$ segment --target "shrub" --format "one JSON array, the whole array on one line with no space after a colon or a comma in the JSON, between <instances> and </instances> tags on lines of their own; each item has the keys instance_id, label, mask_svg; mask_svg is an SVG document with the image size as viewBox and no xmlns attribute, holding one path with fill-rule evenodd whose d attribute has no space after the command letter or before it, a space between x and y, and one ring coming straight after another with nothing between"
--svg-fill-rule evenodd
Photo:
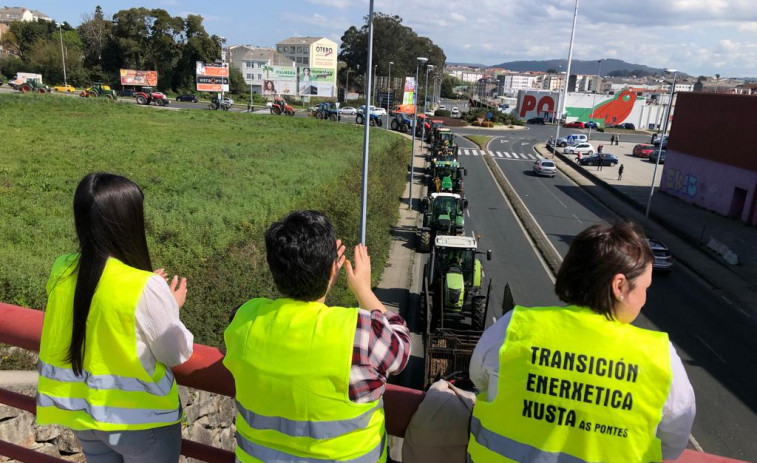
<instances>
[{"instance_id":1,"label":"shrub","mask_svg":"<svg viewBox=\"0 0 757 463\"><path fill-rule=\"evenodd\" d=\"M448 110L436 110L434 113L435 116L442 117L451 117L451 112Z\"/></svg>"},{"instance_id":2,"label":"shrub","mask_svg":"<svg viewBox=\"0 0 757 463\"><path fill-rule=\"evenodd\" d=\"M473 126L480 126L480 123L476 120L475 120L470 124Z\"/></svg>"}]
</instances>

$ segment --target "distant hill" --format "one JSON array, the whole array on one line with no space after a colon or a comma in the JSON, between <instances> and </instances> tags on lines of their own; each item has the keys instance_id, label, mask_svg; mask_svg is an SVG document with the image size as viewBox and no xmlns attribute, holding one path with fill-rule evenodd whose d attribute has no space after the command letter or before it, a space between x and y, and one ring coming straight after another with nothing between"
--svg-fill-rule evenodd
<instances>
[{"instance_id":1,"label":"distant hill","mask_svg":"<svg viewBox=\"0 0 757 463\"><path fill-rule=\"evenodd\" d=\"M483 64L477 63L461 63L447 62L446 61L445 66L464 66L476 68L485 68L489 66Z\"/></svg>"},{"instance_id":2,"label":"distant hill","mask_svg":"<svg viewBox=\"0 0 757 463\"><path fill-rule=\"evenodd\" d=\"M532 61L511 61L488 67L496 67L518 72L533 71L546 71L552 69L564 72L567 68L567 59L552 59L554 60ZM604 77L615 71L626 71L643 70L655 74L660 74L664 72L664 68L653 68L645 65L628 63L622 60L612 59L603 59L601 65L601 72ZM597 60L573 60L571 64L571 74L579 74L596 75L598 70L598 65Z\"/></svg>"}]
</instances>

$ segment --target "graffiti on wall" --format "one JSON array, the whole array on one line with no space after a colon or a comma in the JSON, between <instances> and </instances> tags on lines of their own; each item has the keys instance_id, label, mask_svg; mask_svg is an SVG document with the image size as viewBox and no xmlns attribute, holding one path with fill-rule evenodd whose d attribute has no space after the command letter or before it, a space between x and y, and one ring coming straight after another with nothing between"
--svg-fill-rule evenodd
<instances>
[{"instance_id":1,"label":"graffiti on wall","mask_svg":"<svg viewBox=\"0 0 757 463\"><path fill-rule=\"evenodd\" d=\"M695 198L695 197L700 186L698 179L695 175L685 173L680 170L668 168L664 170L663 186L665 189L690 198Z\"/></svg>"}]
</instances>

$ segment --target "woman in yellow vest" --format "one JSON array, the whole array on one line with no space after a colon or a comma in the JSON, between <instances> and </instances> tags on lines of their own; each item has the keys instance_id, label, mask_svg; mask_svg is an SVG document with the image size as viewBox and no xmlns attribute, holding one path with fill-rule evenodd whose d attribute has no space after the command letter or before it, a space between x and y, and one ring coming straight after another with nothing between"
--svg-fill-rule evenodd
<instances>
[{"instance_id":1,"label":"woman in yellow vest","mask_svg":"<svg viewBox=\"0 0 757 463\"><path fill-rule=\"evenodd\" d=\"M104 173L93 173L84 177L77 187L74 198L74 216L79 245L79 253L61 256L56 260L47 286L48 300L43 323L38 369L37 420L39 424L56 424L73 428L88 462L177 462L180 456L182 412L176 383L170 367L183 363L192 355L193 337L179 319L179 310L186 298L186 279L174 276L169 286L163 269L153 272L145 234L142 190L125 177Z\"/></svg>"},{"instance_id":2,"label":"woman in yellow vest","mask_svg":"<svg viewBox=\"0 0 757 463\"><path fill-rule=\"evenodd\" d=\"M557 275L555 291L566 307L514 307L484 333L473 353L470 370L471 378L480 390L472 417L468 452L472 462L549 461L593 462L657 462L678 457L687 444L696 411L693 390L681 361L665 333L642 329L631 325L646 301L646 292L652 281L653 254L642 232L627 223L612 225L595 225L583 231L574 239Z\"/></svg>"},{"instance_id":3,"label":"woman in yellow vest","mask_svg":"<svg viewBox=\"0 0 757 463\"><path fill-rule=\"evenodd\" d=\"M366 247L358 244L352 263L344 258L345 247L336 239L331 225L324 215L314 211L296 211L269 227L265 237L267 261L275 283L284 297L276 300L258 298L248 301L237 310L224 334L227 352L223 363L234 376L236 391L237 459L242 462L331 462L374 463L386 460L386 438L382 397L387 375L403 370L409 356L409 333L402 317L386 310L371 289L371 266ZM342 263L347 269L347 283L361 308L330 307L324 304L328 292L336 280Z\"/></svg>"}]
</instances>

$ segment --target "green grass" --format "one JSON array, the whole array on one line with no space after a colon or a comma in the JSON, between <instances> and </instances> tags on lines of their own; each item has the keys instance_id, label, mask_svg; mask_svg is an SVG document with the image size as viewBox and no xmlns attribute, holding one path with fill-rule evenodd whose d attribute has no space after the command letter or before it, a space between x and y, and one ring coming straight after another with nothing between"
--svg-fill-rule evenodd
<instances>
[{"instance_id":1,"label":"green grass","mask_svg":"<svg viewBox=\"0 0 757 463\"><path fill-rule=\"evenodd\" d=\"M465 139L466 138L472 141L478 145L480 149L485 150L488 143L493 137L480 135L465 135Z\"/></svg>"},{"instance_id":2,"label":"green grass","mask_svg":"<svg viewBox=\"0 0 757 463\"><path fill-rule=\"evenodd\" d=\"M292 210L308 208L324 211L334 222L338 235L351 246L358 238L362 144L363 132L355 126L307 119L196 110L166 111L104 101L56 97L49 95L0 95L0 119L4 123L0 162L0 301L35 308L45 307L44 285L55 256L76 250L72 208L74 187L87 172L106 171L126 176L136 182L145 192L147 231L153 265L188 277L188 298L182 316L198 342L219 345L231 309L251 297L277 295L265 263L263 233L270 224ZM405 177L404 155L410 142L384 131L372 130L367 239L373 259L374 277L380 275L388 254L390 228L395 224ZM328 300L333 304L354 304L342 280Z\"/></svg>"}]
</instances>

